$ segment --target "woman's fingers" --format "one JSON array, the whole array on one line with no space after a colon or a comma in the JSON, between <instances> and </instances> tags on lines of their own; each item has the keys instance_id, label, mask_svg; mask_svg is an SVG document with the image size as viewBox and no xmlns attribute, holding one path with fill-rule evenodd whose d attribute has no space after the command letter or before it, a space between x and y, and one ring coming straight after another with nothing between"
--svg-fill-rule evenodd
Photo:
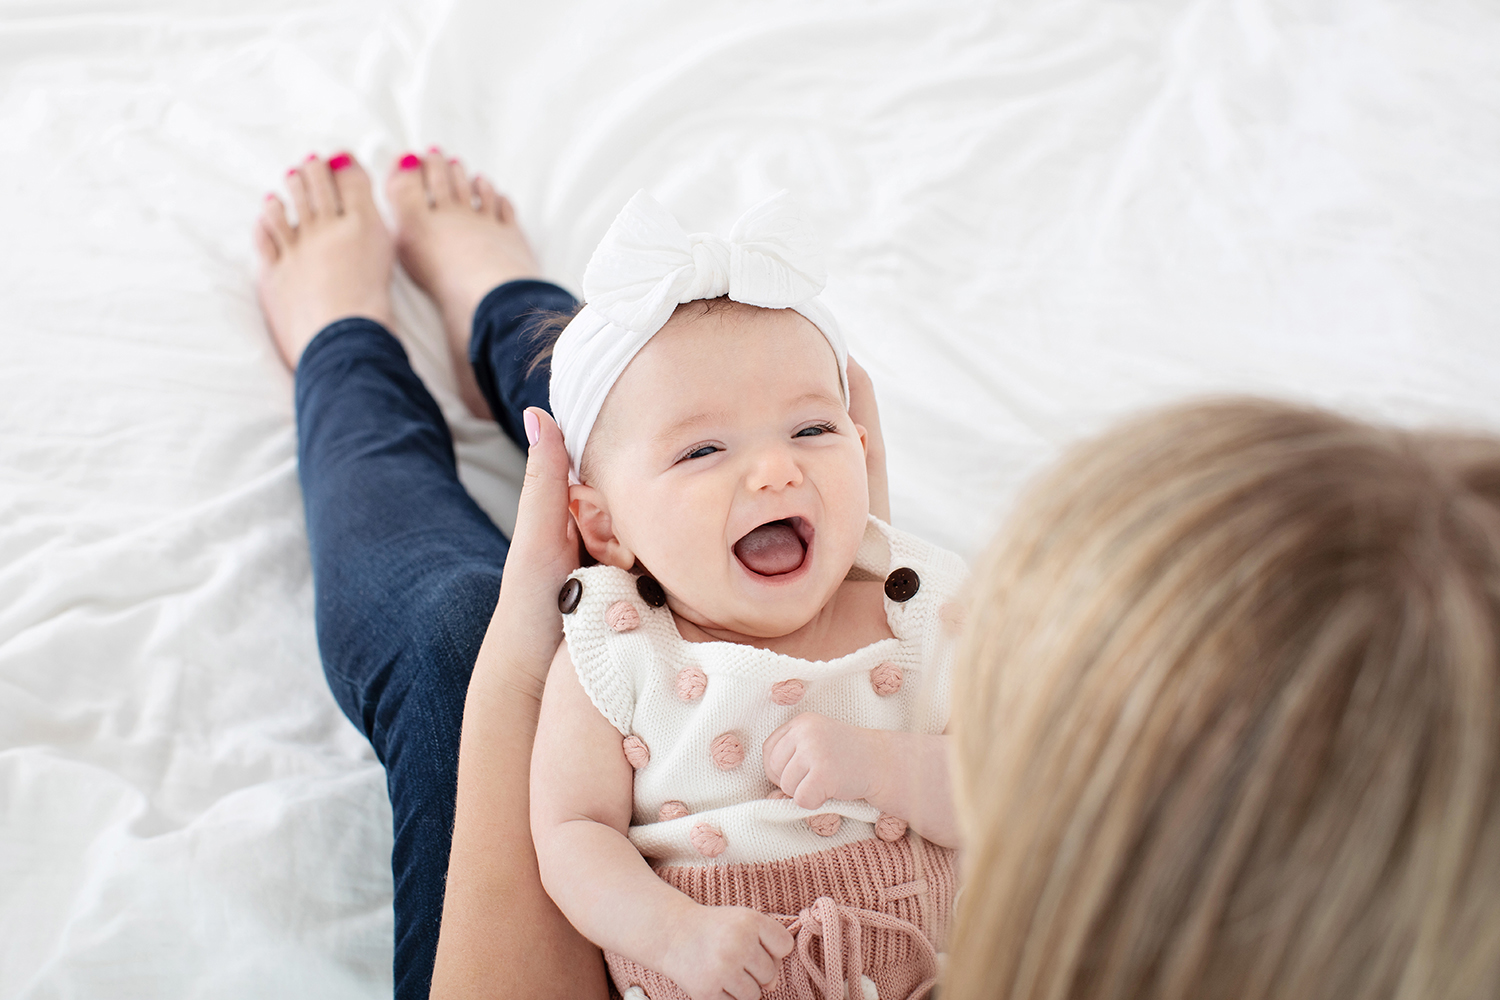
<instances>
[{"instance_id":1,"label":"woman's fingers","mask_svg":"<svg viewBox=\"0 0 1500 1000\"><path fill-rule=\"evenodd\" d=\"M510 662L524 671L524 675L542 684L561 637L561 621L556 597L566 577L578 566L577 536L568 507L568 459L561 433L550 415L538 408L527 409L524 419L531 445L518 509L516 526L504 571L499 599L489 632Z\"/></svg>"},{"instance_id":2,"label":"woman's fingers","mask_svg":"<svg viewBox=\"0 0 1500 1000\"><path fill-rule=\"evenodd\" d=\"M518 546L527 565L533 561L566 575L577 567L576 530L569 510L568 457L561 433L551 415L537 407L530 407L522 414L530 445L524 481L519 503L517 525L508 562L514 559Z\"/></svg>"},{"instance_id":3,"label":"woman's fingers","mask_svg":"<svg viewBox=\"0 0 1500 1000\"><path fill-rule=\"evenodd\" d=\"M869 486L870 512L885 521L890 522L890 504L885 449L873 384L868 374L851 356L847 366L850 396L849 413L854 422L864 428L866 433L867 471Z\"/></svg>"}]
</instances>

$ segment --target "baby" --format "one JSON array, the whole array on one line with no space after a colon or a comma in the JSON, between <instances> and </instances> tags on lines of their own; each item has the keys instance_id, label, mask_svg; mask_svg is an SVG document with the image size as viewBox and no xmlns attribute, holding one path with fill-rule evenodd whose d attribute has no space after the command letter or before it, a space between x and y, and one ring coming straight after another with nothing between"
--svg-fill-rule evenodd
<instances>
[{"instance_id":1,"label":"baby","mask_svg":"<svg viewBox=\"0 0 1500 1000\"><path fill-rule=\"evenodd\" d=\"M953 901L955 828L945 766L949 676L961 614L962 561L870 516L864 429L850 419L845 341L816 296L824 284L821 265L793 207L779 195L749 210L726 238L686 232L643 192L625 206L583 276L587 304L560 335L553 356L551 402L572 459L571 508L586 548L600 565L576 571L558 596L566 633L547 682L532 762L532 827L544 886L576 928L604 949L614 982L627 1000L795 998L921 998L931 991Z\"/></svg>"}]
</instances>

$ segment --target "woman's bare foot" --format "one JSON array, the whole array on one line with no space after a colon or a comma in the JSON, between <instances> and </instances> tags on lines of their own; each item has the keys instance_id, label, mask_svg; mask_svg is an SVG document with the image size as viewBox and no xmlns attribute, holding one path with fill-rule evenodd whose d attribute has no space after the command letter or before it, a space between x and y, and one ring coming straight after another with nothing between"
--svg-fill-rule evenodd
<instances>
[{"instance_id":1,"label":"woman's bare foot","mask_svg":"<svg viewBox=\"0 0 1500 1000\"><path fill-rule=\"evenodd\" d=\"M392 326L390 290L394 254L392 239L374 204L369 175L348 153L341 153L326 161L313 156L287 174L287 185L299 218L296 227L290 224L282 200L269 194L254 233L261 266L257 285L260 302L277 345L288 366L294 369L309 341L329 322L358 315Z\"/></svg>"},{"instance_id":2,"label":"woman's bare foot","mask_svg":"<svg viewBox=\"0 0 1500 1000\"><path fill-rule=\"evenodd\" d=\"M473 374L468 353L473 313L486 293L505 281L540 276L534 256L517 223L512 204L481 176L469 177L457 159L448 159L434 146L424 158L409 154L396 163L387 179L387 195L396 220L396 251L405 270L440 308L462 400L475 415L490 416Z\"/></svg>"}]
</instances>

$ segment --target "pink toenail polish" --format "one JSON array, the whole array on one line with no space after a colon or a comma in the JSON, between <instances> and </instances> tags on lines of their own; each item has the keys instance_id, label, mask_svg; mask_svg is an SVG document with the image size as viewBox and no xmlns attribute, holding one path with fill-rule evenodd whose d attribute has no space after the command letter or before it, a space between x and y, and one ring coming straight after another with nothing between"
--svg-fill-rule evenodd
<instances>
[{"instance_id":1,"label":"pink toenail polish","mask_svg":"<svg viewBox=\"0 0 1500 1000\"><path fill-rule=\"evenodd\" d=\"M285 175L289 178L297 175L297 168L290 168Z\"/></svg>"},{"instance_id":2,"label":"pink toenail polish","mask_svg":"<svg viewBox=\"0 0 1500 1000\"><path fill-rule=\"evenodd\" d=\"M315 161L319 158L316 153L309 153L305 158L305 162L311 162Z\"/></svg>"},{"instance_id":3,"label":"pink toenail polish","mask_svg":"<svg viewBox=\"0 0 1500 1000\"><path fill-rule=\"evenodd\" d=\"M398 165L400 170L407 171L420 169L422 163L421 159L414 154L408 153L401 158Z\"/></svg>"},{"instance_id":4,"label":"pink toenail polish","mask_svg":"<svg viewBox=\"0 0 1500 1000\"><path fill-rule=\"evenodd\" d=\"M433 145L428 148L428 152L432 154L439 154L442 152L439 146Z\"/></svg>"},{"instance_id":5,"label":"pink toenail polish","mask_svg":"<svg viewBox=\"0 0 1500 1000\"><path fill-rule=\"evenodd\" d=\"M264 200L271 201L276 199L276 194L267 192L264 197Z\"/></svg>"},{"instance_id":6,"label":"pink toenail polish","mask_svg":"<svg viewBox=\"0 0 1500 1000\"><path fill-rule=\"evenodd\" d=\"M329 159L328 164L331 171L338 171L347 168L352 163L352 159L349 154L342 152Z\"/></svg>"}]
</instances>

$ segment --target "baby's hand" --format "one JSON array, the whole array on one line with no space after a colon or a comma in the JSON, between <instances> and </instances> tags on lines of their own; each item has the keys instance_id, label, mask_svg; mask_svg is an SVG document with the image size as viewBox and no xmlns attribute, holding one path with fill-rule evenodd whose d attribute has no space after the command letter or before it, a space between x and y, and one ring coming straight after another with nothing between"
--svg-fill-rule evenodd
<instances>
[{"instance_id":1,"label":"baby's hand","mask_svg":"<svg viewBox=\"0 0 1500 1000\"><path fill-rule=\"evenodd\" d=\"M748 907L693 907L687 926L678 934L662 961L661 972L673 980L695 1000L724 1000L725 995L737 1000L756 1000L777 981L780 962L794 948L794 939L788 930L776 920Z\"/></svg>"},{"instance_id":2,"label":"baby's hand","mask_svg":"<svg viewBox=\"0 0 1500 1000\"><path fill-rule=\"evenodd\" d=\"M778 728L767 738L763 747L763 761L768 778L803 808L816 808L829 799L869 799L884 768L882 732L849 725L815 713L802 713Z\"/></svg>"}]
</instances>

